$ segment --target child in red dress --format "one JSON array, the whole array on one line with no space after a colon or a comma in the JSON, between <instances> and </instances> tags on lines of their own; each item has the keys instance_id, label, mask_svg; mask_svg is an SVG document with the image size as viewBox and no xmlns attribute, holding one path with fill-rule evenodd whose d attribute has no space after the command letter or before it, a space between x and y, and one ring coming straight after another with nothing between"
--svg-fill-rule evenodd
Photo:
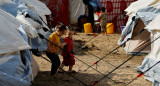
<instances>
[{"instance_id":1,"label":"child in red dress","mask_svg":"<svg viewBox=\"0 0 160 86\"><path fill-rule=\"evenodd\" d=\"M64 40L64 44L65 42L67 44L64 48L61 55L63 56L63 61L60 67L61 68L63 68L65 66L69 66L69 68L68 72L73 73L74 73L76 72L72 70L73 66L74 64L75 66L75 59L73 53L73 40L72 39L73 31L69 30L68 29L67 35ZM58 71L59 73L63 72L60 68Z\"/></svg>"}]
</instances>

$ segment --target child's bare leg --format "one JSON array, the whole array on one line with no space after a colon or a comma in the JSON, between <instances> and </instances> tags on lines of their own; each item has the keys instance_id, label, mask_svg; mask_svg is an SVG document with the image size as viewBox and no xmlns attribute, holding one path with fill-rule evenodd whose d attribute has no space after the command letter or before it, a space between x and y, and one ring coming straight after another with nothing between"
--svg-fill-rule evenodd
<instances>
[{"instance_id":1,"label":"child's bare leg","mask_svg":"<svg viewBox=\"0 0 160 86\"><path fill-rule=\"evenodd\" d=\"M63 64L61 64L60 68L57 70L60 72L64 72L62 70L65 65Z\"/></svg>"},{"instance_id":2,"label":"child's bare leg","mask_svg":"<svg viewBox=\"0 0 160 86\"><path fill-rule=\"evenodd\" d=\"M68 72L72 72L73 65L69 66L69 68Z\"/></svg>"}]
</instances>

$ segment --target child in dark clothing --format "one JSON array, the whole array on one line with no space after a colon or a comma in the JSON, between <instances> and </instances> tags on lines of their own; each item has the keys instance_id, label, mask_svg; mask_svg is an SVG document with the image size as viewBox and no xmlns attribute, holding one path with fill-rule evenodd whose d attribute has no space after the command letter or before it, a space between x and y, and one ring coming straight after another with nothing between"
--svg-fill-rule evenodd
<instances>
[{"instance_id":1,"label":"child in dark clothing","mask_svg":"<svg viewBox=\"0 0 160 86\"><path fill-rule=\"evenodd\" d=\"M47 50L46 54L49 59L50 59L52 63L51 70L51 77L52 75L55 79L56 78L56 74L58 67L59 69L60 64L60 60L58 54L59 47L56 47L59 46L62 48L66 45L66 43L60 44L60 37L65 34L67 30L65 25L57 25L56 28L56 32L54 32L50 35L48 39L50 42L47 42ZM57 46L54 45L52 43L56 44L57 45Z\"/></svg>"},{"instance_id":2,"label":"child in dark clothing","mask_svg":"<svg viewBox=\"0 0 160 86\"><path fill-rule=\"evenodd\" d=\"M61 55L63 56L63 61L60 67L60 68L63 68L65 66L69 66L69 68L68 72L72 73L76 72L72 70L73 66L74 64L75 66L75 59L73 53L73 40L72 39L73 31L69 30L68 31L66 35L68 36L66 38L65 36L64 43L68 44L64 47L64 48ZM62 72L62 70L60 69L59 68L58 72Z\"/></svg>"}]
</instances>

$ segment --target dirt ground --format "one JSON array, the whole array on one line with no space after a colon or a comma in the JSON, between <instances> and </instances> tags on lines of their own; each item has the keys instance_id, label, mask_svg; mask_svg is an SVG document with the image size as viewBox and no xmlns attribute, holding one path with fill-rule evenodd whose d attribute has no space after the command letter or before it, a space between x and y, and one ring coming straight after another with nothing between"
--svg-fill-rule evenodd
<instances>
[{"instance_id":1,"label":"dirt ground","mask_svg":"<svg viewBox=\"0 0 160 86\"><path fill-rule=\"evenodd\" d=\"M86 42L95 36L92 34L87 35L83 33L77 33L77 34L73 36L74 40L74 44L81 47L78 47L74 46L75 55L76 63L73 69L78 72L74 74L69 74L80 80L87 85L89 85L94 81L100 80L103 76L107 74L111 71L117 66L119 65L130 57L131 57L131 55L127 55L123 48L120 48L113 53L112 53L99 62L97 66L91 66L95 69L89 68L89 69L85 71L88 67L87 65L83 63L84 62L88 64L89 65L91 65L98 60L100 59L90 54L91 53L101 58L118 46L117 42L120 36L120 34L115 34L99 35L95 38L88 42ZM50 70L51 64L45 60L40 57L38 57L34 56L40 68L39 72L35 80L31 86L84 86L82 83L68 75L67 73L57 73L57 75L58 79L53 79L55 78L50 77ZM136 56L126 63L119 68L108 76L101 80L96 86L123 86L129 82L137 76L138 74L135 70L136 67L141 65L141 64L143 60L146 55L141 55L143 56ZM142 77L141 77L134 81L130 84L127 86L150 86L153 84ZM80 49L83 44L84 46L84 44L89 48L87 49ZM68 71L68 67L63 68L67 71ZM62 56L59 54L61 60L62 62ZM44 55L46 58L45 54Z\"/></svg>"}]
</instances>

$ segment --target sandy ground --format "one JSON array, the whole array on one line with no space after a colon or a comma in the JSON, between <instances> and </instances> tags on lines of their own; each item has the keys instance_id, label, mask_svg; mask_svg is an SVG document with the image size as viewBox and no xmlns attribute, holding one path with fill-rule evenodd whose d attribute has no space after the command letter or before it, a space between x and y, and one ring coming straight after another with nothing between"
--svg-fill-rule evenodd
<instances>
[{"instance_id":1,"label":"sandy ground","mask_svg":"<svg viewBox=\"0 0 160 86\"><path fill-rule=\"evenodd\" d=\"M99 62L97 66L91 66L94 68L89 68L89 69L85 71L85 69L89 67L88 66L82 62L81 63L80 59L89 65L91 65L96 61L100 59L90 54L91 53L101 58L118 46L117 42L121 34L117 34L99 35L95 38L88 42L86 42L95 36L91 34L87 35L83 33L76 33L78 34L73 36L75 45L80 46L84 45L88 46L88 49L83 50L79 48L74 46L76 64L73 69L78 72L74 74L69 74L80 80L87 85L89 85L94 81L100 80L103 76L107 74L111 71L117 66L119 65L130 57L131 57L131 55L127 55L123 48L119 48L116 52L112 53ZM68 75L67 73L57 73L57 75L58 79L53 79L55 78L50 77L50 70L51 64L45 60L40 57L38 57L34 56L40 68L39 72L32 85L33 86L84 86L82 83ZM101 80L96 86L123 86L129 82L137 76L138 74L135 70L135 68L141 64L145 56L146 55L141 55L143 56L136 56L112 73L107 77ZM142 77L141 77L136 80L127 86L152 86L151 82L150 82L146 80ZM63 68L67 71L68 71L68 67ZM62 57L63 56L59 55L61 60L62 62ZM45 54L44 55L46 58Z\"/></svg>"}]
</instances>

